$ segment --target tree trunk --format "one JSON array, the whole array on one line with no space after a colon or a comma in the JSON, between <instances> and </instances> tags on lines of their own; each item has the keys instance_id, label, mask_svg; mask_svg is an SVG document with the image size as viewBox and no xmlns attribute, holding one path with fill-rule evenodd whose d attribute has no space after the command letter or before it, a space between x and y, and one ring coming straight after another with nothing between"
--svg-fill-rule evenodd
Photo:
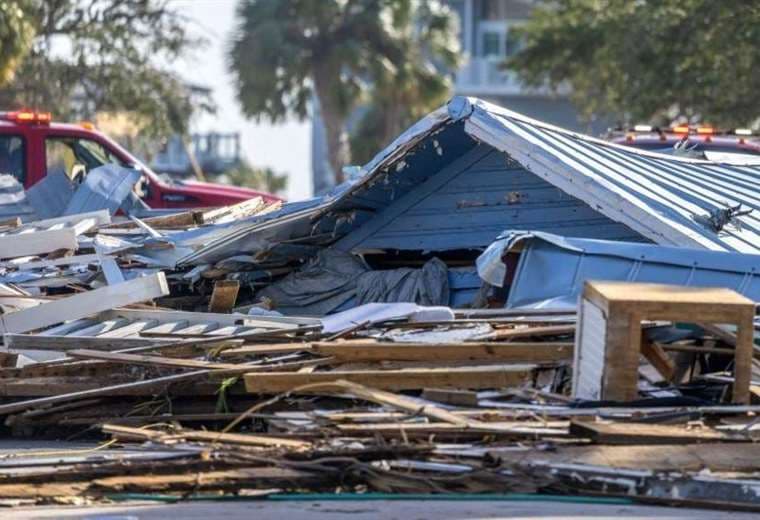
<instances>
[{"instance_id":1,"label":"tree trunk","mask_svg":"<svg viewBox=\"0 0 760 520\"><path fill-rule=\"evenodd\" d=\"M314 75L314 83L316 95L319 101L322 121L325 129L329 164L333 172L336 185L345 181L342 168L350 163L350 150L345 128L345 121L346 115L335 95L334 89L339 88L339 71L335 71L329 66L315 66Z\"/></svg>"}]
</instances>

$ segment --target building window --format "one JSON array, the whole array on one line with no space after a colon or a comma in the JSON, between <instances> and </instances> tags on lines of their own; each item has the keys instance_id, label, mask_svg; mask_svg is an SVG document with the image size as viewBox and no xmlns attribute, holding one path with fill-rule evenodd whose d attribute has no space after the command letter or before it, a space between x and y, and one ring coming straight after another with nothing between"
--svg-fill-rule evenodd
<instances>
[{"instance_id":1,"label":"building window","mask_svg":"<svg viewBox=\"0 0 760 520\"><path fill-rule=\"evenodd\" d=\"M479 22L478 26L479 42L478 55L485 58L497 58L502 59L514 55L520 48L521 42L513 28L516 24L503 21L491 21L487 22Z\"/></svg>"},{"instance_id":2,"label":"building window","mask_svg":"<svg viewBox=\"0 0 760 520\"><path fill-rule=\"evenodd\" d=\"M482 31L482 56L487 57L499 57L503 55L502 36L498 31Z\"/></svg>"}]
</instances>

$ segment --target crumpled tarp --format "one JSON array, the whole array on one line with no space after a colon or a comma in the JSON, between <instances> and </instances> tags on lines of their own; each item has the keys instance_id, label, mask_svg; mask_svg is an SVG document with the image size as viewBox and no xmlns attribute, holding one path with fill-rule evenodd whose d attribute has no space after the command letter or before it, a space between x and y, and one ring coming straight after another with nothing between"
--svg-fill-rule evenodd
<instances>
[{"instance_id":1,"label":"crumpled tarp","mask_svg":"<svg viewBox=\"0 0 760 520\"><path fill-rule=\"evenodd\" d=\"M357 304L376 302L412 302L422 305L449 305L449 291L448 270L446 264L438 258L433 258L424 264L421 269L405 268L390 270L369 271L358 277L356 290Z\"/></svg>"},{"instance_id":2,"label":"crumpled tarp","mask_svg":"<svg viewBox=\"0 0 760 520\"><path fill-rule=\"evenodd\" d=\"M329 248L320 251L307 265L257 293L258 299L267 298L271 300L276 310L284 314L317 315L325 315L336 309L355 295L357 277L368 270L355 256Z\"/></svg>"},{"instance_id":3,"label":"crumpled tarp","mask_svg":"<svg viewBox=\"0 0 760 520\"><path fill-rule=\"evenodd\" d=\"M430 260L421 269L405 268L390 270L369 270L356 256L331 248L322 250L305 266L256 293L259 299L270 299L276 311L288 314L323 316L335 311L351 300L356 304L408 302L423 305L449 305L449 290L448 271L445 263L436 258Z\"/></svg>"}]
</instances>

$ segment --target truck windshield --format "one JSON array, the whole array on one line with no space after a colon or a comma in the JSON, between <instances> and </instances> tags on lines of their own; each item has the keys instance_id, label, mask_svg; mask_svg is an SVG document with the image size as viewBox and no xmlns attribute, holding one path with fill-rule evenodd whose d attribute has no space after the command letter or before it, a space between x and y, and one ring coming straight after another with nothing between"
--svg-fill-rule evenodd
<instances>
[{"instance_id":1,"label":"truck windshield","mask_svg":"<svg viewBox=\"0 0 760 520\"><path fill-rule=\"evenodd\" d=\"M81 174L85 174L98 167L110 163L125 167L132 167L114 155L99 143L89 139L66 137L48 137L46 141L46 154L47 174L61 172L73 180Z\"/></svg>"}]
</instances>

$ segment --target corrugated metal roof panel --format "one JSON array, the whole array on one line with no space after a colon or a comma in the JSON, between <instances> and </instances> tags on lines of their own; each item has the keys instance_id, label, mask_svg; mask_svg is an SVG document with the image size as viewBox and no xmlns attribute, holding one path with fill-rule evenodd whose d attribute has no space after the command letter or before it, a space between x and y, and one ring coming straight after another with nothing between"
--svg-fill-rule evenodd
<instances>
[{"instance_id":1,"label":"corrugated metal roof panel","mask_svg":"<svg viewBox=\"0 0 760 520\"><path fill-rule=\"evenodd\" d=\"M507 270L501 259L505 251L521 250L520 257L509 291L507 307L567 308L575 306L586 280L608 280L673 284L698 287L728 287L756 301L760 301L760 255L682 248L636 243L563 237L534 231L512 231L505 234L485 251L477 261L479 276L494 285L501 285Z\"/></svg>"},{"instance_id":2,"label":"corrugated metal roof panel","mask_svg":"<svg viewBox=\"0 0 760 520\"><path fill-rule=\"evenodd\" d=\"M569 194L583 200L611 218L628 226L657 243L664 244L746 252L760 252L760 194L756 188L760 183L760 165L737 166L655 153L617 145L549 125L479 100L471 99L473 110L466 122L465 129L469 134L509 154L527 168ZM754 212L740 217L716 233L706 221L712 213L738 205Z\"/></svg>"}]
</instances>

